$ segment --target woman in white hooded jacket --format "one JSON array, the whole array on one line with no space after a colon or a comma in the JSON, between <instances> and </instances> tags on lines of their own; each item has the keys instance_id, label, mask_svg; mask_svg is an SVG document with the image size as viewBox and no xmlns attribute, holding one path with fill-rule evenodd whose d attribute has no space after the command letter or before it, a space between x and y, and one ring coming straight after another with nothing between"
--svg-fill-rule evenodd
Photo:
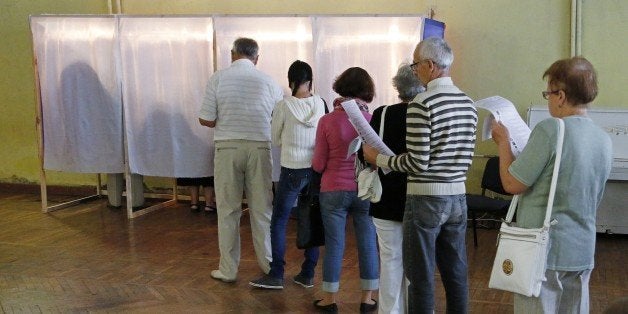
<instances>
[{"instance_id":1,"label":"woman in white hooded jacket","mask_svg":"<svg viewBox=\"0 0 628 314\"><path fill-rule=\"evenodd\" d=\"M289 85L293 95L286 97L275 106L272 118L272 141L274 146L281 146L281 172L278 187L275 195L270 229L272 252L271 270L261 278L248 282L252 286L269 289L283 289L286 243L286 228L291 210L299 194L309 183L313 173L311 166L315 142L316 132L318 121L326 112L326 105L320 96L311 93L313 76L311 67L305 62L297 60L290 67L288 73ZM304 255L305 259L302 265L300 273L293 277L294 282L306 288L313 287L314 269L317 263L319 255L318 247L305 249Z\"/></svg>"}]
</instances>

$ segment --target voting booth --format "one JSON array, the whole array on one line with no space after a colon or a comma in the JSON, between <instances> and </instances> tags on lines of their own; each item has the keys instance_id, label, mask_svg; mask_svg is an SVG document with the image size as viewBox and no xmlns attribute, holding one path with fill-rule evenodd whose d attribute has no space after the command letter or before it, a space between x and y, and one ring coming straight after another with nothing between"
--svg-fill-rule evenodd
<instances>
[{"instance_id":1,"label":"voting booth","mask_svg":"<svg viewBox=\"0 0 628 314\"><path fill-rule=\"evenodd\" d=\"M213 175L213 130L198 124L198 113L209 77L214 71L229 67L232 42L239 37L255 38L260 47L259 69L273 77L289 96L287 71L292 61L301 60L312 65L314 72L314 92L320 95L330 104L337 95L331 89L334 79L347 68L357 66L364 68L373 77L378 95L370 105L370 109L399 102L391 81L402 61L411 61L413 50L425 31L434 32L433 22L425 28L423 17L410 15L396 16L228 16L218 15L204 16L43 15L30 17L34 54L41 169L42 208L44 212L70 206L83 199L48 207L46 191L46 171L97 174L97 195L101 194L100 174L125 173L127 191L133 190L131 176L178 177L201 177ZM170 201L134 212L133 193L127 193L127 215L130 219L176 202L176 187ZM436 24L444 30L444 24Z\"/></svg>"}]
</instances>

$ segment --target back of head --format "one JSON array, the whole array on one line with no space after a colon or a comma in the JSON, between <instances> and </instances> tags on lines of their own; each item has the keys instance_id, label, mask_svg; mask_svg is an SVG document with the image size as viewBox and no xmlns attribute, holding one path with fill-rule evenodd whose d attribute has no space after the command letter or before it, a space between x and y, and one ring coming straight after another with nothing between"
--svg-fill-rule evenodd
<instances>
[{"instance_id":1,"label":"back of head","mask_svg":"<svg viewBox=\"0 0 628 314\"><path fill-rule=\"evenodd\" d=\"M259 47L256 41L252 39L242 37L234 40L232 52L245 57L252 60L258 56Z\"/></svg>"},{"instance_id":2,"label":"back of head","mask_svg":"<svg viewBox=\"0 0 628 314\"><path fill-rule=\"evenodd\" d=\"M422 59L427 59L432 60L440 69L447 70L453 62L454 58L453 53L446 41L440 38L436 37L430 37L420 42L417 47L419 54Z\"/></svg>"},{"instance_id":3,"label":"back of head","mask_svg":"<svg viewBox=\"0 0 628 314\"><path fill-rule=\"evenodd\" d=\"M571 58L559 60L555 62L544 72L543 77L548 79L548 84L554 89L559 90L563 90L568 101L572 104L578 106L585 106L591 102L596 98L598 92L597 79L597 74L592 64L584 57L577 56Z\"/></svg>"},{"instance_id":4,"label":"back of head","mask_svg":"<svg viewBox=\"0 0 628 314\"><path fill-rule=\"evenodd\" d=\"M403 62L399 67L396 75L392 79L392 84L396 89L398 93L398 97L404 102L409 102L414 99L417 94L425 90L421 83L414 73L410 66L408 62Z\"/></svg>"},{"instance_id":5,"label":"back of head","mask_svg":"<svg viewBox=\"0 0 628 314\"><path fill-rule=\"evenodd\" d=\"M337 77L332 87L334 91L343 97L351 97L358 98L368 103L372 101L375 95L375 88L373 80L366 70L359 67L353 67L344 71L341 75Z\"/></svg>"},{"instance_id":6,"label":"back of head","mask_svg":"<svg viewBox=\"0 0 628 314\"><path fill-rule=\"evenodd\" d=\"M298 89L304 82L309 82L309 89L311 92L313 78L313 74L311 66L307 63L299 60L297 60L291 64L288 71L288 80L290 84L292 90L292 94L294 97Z\"/></svg>"}]
</instances>

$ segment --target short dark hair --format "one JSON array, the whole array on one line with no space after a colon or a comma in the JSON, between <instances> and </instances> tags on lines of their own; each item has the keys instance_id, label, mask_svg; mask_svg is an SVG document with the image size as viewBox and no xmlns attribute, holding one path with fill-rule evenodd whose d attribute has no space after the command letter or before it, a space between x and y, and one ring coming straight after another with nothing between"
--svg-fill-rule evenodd
<instances>
[{"instance_id":1,"label":"short dark hair","mask_svg":"<svg viewBox=\"0 0 628 314\"><path fill-rule=\"evenodd\" d=\"M548 84L553 87L564 91L567 100L576 105L587 105L595 99L598 93L597 78L596 72L592 64L584 57L577 56L571 58L559 60L555 62L544 72L543 77L548 79Z\"/></svg>"},{"instance_id":2,"label":"short dark hair","mask_svg":"<svg viewBox=\"0 0 628 314\"><path fill-rule=\"evenodd\" d=\"M234 52L240 55L245 56L250 59L254 59L258 55L259 47L256 41L250 38L240 37L234 41L233 46L232 52Z\"/></svg>"},{"instance_id":3,"label":"short dark hair","mask_svg":"<svg viewBox=\"0 0 628 314\"><path fill-rule=\"evenodd\" d=\"M353 97L358 98L368 103L372 101L375 95L375 88L373 80L366 70L359 67L351 67L337 77L333 85L333 90L341 96L344 97Z\"/></svg>"},{"instance_id":4,"label":"short dark hair","mask_svg":"<svg viewBox=\"0 0 628 314\"><path fill-rule=\"evenodd\" d=\"M313 89L312 88L313 74L311 66L307 63L299 60L295 60L290 66L288 72L288 77L289 83L295 83L292 87L292 95L294 96L299 86L300 86L304 83L309 81L309 90Z\"/></svg>"}]
</instances>

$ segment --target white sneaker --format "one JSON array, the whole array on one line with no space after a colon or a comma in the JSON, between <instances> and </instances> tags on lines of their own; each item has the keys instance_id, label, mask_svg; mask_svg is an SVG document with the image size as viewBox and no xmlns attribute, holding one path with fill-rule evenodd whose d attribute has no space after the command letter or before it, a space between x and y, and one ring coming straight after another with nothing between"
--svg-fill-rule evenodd
<instances>
[{"instance_id":1,"label":"white sneaker","mask_svg":"<svg viewBox=\"0 0 628 314\"><path fill-rule=\"evenodd\" d=\"M210 274L210 276L214 279L219 280L226 283L232 283L236 281L236 278L228 278L219 270L212 270Z\"/></svg>"}]
</instances>

